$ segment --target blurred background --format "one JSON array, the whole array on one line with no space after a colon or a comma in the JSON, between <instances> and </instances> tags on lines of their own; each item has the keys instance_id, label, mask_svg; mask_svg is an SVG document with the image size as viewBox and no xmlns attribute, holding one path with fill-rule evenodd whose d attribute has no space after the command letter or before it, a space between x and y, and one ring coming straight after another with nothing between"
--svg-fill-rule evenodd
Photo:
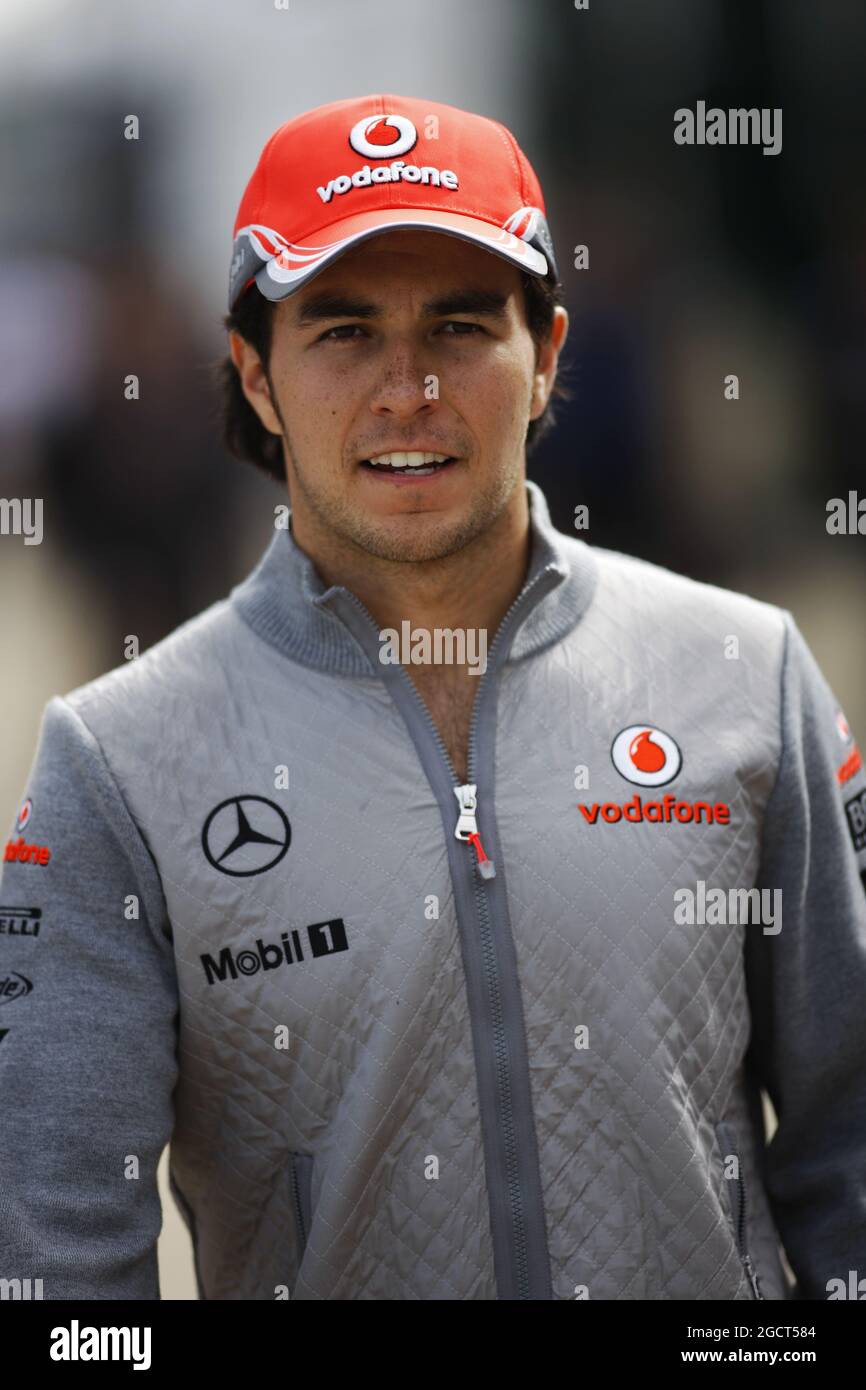
<instances>
[{"instance_id":1,"label":"blurred background","mask_svg":"<svg viewBox=\"0 0 866 1390\"><path fill-rule=\"evenodd\" d=\"M1 707L0 820L9 825L24 789L44 703L122 662L124 636L137 633L143 649L226 592L248 572L271 537L277 487L221 451L209 374L221 356L233 217L264 142L279 124L313 105L375 91L428 97L490 115L513 129L541 177L572 324L563 373L572 395L530 466L561 529L572 532L575 505L590 506L589 543L619 549L791 609L862 742L866 737L866 537L827 535L826 501L866 487L862 455L866 414L866 216L864 70L866 6L850 0L591 0L588 11L554 0L292 0L281 10L270 0L43 0L1 0L0 14L0 497L44 498L44 544L0 535L0 631L6 668ZM783 152L765 157L759 147L680 147L673 142L674 111L703 99L710 106L783 108ZM163 1298L196 1297L188 1242L165 1183L161 1172L165 1225L159 1248ZM126 374L141 377L141 400L124 400ZM724 377L739 376L740 400L724 400ZM575 246L589 246L589 270L573 268ZM126 116L139 117L140 139L124 139Z\"/></svg>"}]
</instances>

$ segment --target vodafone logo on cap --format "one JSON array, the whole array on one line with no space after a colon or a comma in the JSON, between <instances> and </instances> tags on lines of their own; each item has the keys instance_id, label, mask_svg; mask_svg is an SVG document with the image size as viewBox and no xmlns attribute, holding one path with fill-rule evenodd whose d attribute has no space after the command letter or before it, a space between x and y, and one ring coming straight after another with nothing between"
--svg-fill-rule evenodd
<instances>
[{"instance_id":1,"label":"vodafone logo on cap","mask_svg":"<svg viewBox=\"0 0 866 1390\"><path fill-rule=\"evenodd\" d=\"M682 754L676 742L661 729L643 723L624 728L616 737L611 748L612 761L618 772L629 782L644 786L659 786L670 782L680 771L682 764Z\"/></svg>"},{"instance_id":2,"label":"vodafone logo on cap","mask_svg":"<svg viewBox=\"0 0 866 1390\"><path fill-rule=\"evenodd\" d=\"M388 158L406 153L414 147L418 139L416 127L407 117L394 114L363 117L352 128L349 135L350 147L365 158Z\"/></svg>"}]
</instances>

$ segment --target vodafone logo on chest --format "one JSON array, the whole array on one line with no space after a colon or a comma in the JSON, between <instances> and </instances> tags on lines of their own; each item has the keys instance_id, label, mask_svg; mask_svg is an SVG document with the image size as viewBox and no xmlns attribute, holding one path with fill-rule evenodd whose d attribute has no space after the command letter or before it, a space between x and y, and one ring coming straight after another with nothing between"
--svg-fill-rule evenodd
<instances>
[{"instance_id":1,"label":"vodafone logo on chest","mask_svg":"<svg viewBox=\"0 0 866 1390\"><path fill-rule=\"evenodd\" d=\"M661 787L672 782L683 768L683 754L676 740L664 730L649 724L632 724L621 730L614 739L610 749L611 760L618 773L628 782L647 788ZM726 825L730 823L730 808L727 804L706 799L691 801L679 798L673 793L665 793L659 799L645 798L637 792L626 802L579 803L578 808L586 824L594 826L598 824L677 823L716 823Z\"/></svg>"},{"instance_id":2,"label":"vodafone logo on chest","mask_svg":"<svg viewBox=\"0 0 866 1390\"><path fill-rule=\"evenodd\" d=\"M400 157L416 147L418 139L417 129L410 119L398 113L364 117L351 128L347 139L351 149L368 160L391 161L371 167L369 163L352 172L338 174L316 190L323 203L328 204L334 195L344 195L354 188L365 187L375 183L405 182L431 185L455 191L460 187L458 177L453 170L406 162Z\"/></svg>"},{"instance_id":3,"label":"vodafone logo on chest","mask_svg":"<svg viewBox=\"0 0 866 1390\"><path fill-rule=\"evenodd\" d=\"M655 727L643 725L632 725L621 731L614 740L611 750L611 757L618 772L629 781L643 786L658 786L671 782L682 768L682 754L676 742L665 732Z\"/></svg>"}]
</instances>

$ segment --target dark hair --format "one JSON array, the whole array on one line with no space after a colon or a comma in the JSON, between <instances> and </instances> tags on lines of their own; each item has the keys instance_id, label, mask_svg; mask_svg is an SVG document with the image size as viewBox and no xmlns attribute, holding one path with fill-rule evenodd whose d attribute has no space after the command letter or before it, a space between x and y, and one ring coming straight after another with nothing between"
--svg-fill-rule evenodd
<instances>
[{"instance_id":1,"label":"dark hair","mask_svg":"<svg viewBox=\"0 0 866 1390\"><path fill-rule=\"evenodd\" d=\"M252 463L276 480L283 481L285 476L281 438L266 429L243 393L238 372L229 355L215 364L214 373L219 396L219 418L223 443L230 453L238 459ZM236 331L254 348L268 374L275 303L266 299L255 286L250 286L231 313L224 316L223 322L226 332ZM551 334L555 307L562 302L562 287L551 273L543 278L521 272L528 327L538 350ZM569 398L570 391L557 379L546 407L541 416L529 423L526 438L526 452L530 453L555 422L553 400Z\"/></svg>"}]
</instances>

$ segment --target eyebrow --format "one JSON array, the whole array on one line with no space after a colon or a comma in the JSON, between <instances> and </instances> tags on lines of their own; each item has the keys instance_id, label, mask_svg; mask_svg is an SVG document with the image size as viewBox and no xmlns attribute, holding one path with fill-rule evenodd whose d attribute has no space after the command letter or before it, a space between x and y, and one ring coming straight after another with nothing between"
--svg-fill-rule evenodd
<instances>
[{"instance_id":1,"label":"eyebrow","mask_svg":"<svg viewBox=\"0 0 866 1390\"><path fill-rule=\"evenodd\" d=\"M296 326L300 327L335 318L357 318L366 320L382 316L383 306L372 301L337 291L315 294L299 306L295 319ZM507 296L501 292L486 290L460 290L446 293L421 305L421 319L429 319L456 314L472 314L499 319L506 319Z\"/></svg>"}]
</instances>

